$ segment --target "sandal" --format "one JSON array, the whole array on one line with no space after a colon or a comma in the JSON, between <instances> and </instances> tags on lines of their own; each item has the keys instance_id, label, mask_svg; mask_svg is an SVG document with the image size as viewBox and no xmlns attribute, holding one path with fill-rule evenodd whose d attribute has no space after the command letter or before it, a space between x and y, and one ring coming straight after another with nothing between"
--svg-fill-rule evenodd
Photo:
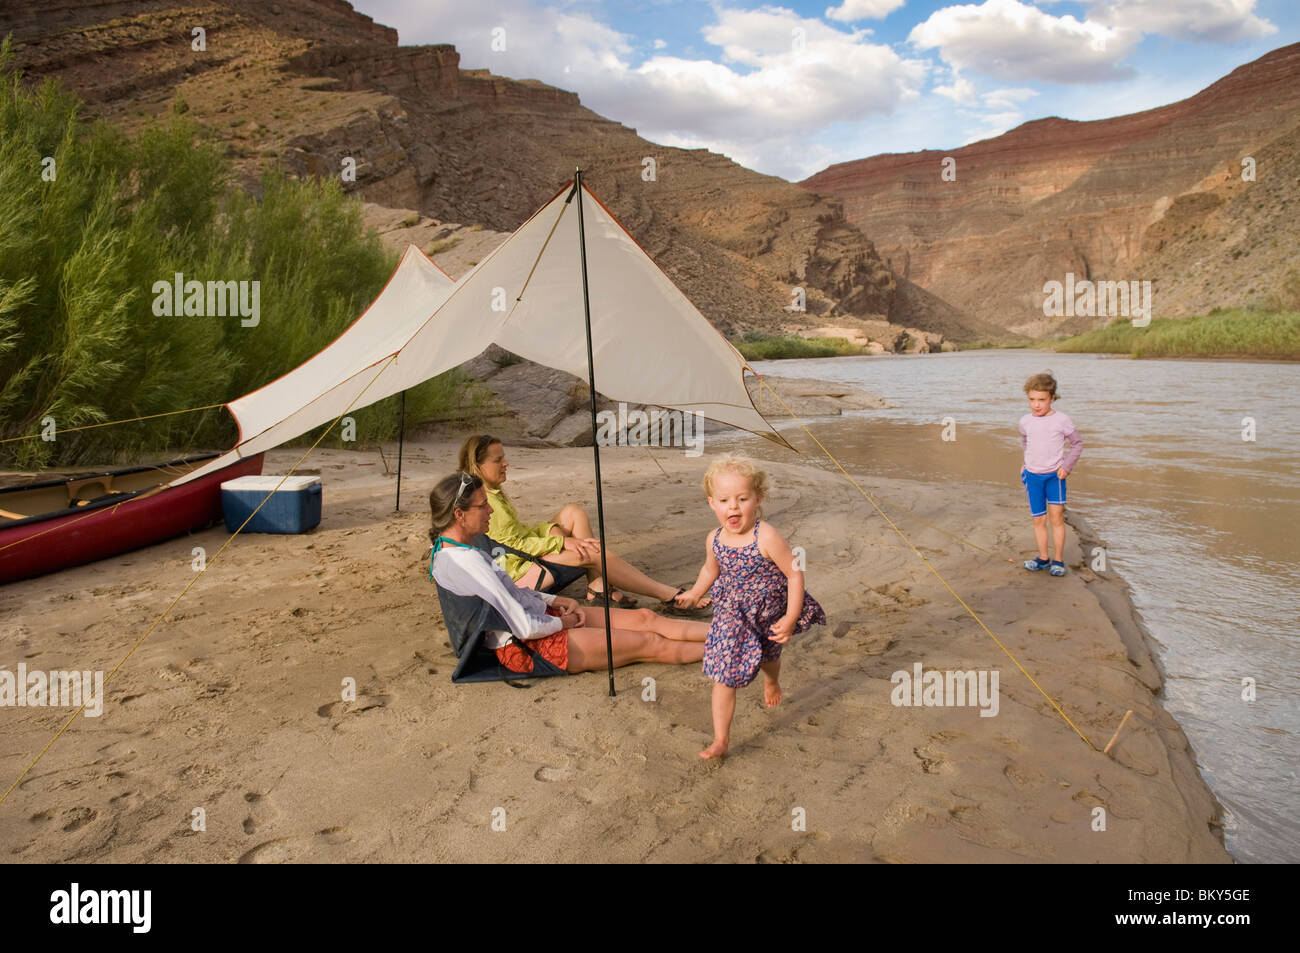
<instances>
[{"instance_id":1,"label":"sandal","mask_svg":"<svg viewBox=\"0 0 1300 953\"><path fill-rule=\"evenodd\" d=\"M1023 565L1026 570L1034 572L1049 568L1051 562L1047 559L1037 557L1033 559L1025 561Z\"/></svg>"},{"instance_id":2,"label":"sandal","mask_svg":"<svg viewBox=\"0 0 1300 953\"><path fill-rule=\"evenodd\" d=\"M1050 565L1049 574L1054 577L1063 577L1066 573L1066 567L1062 561L1051 561Z\"/></svg>"},{"instance_id":3,"label":"sandal","mask_svg":"<svg viewBox=\"0 0 1300 953\"><path fill-rule=\"evenodd\" d=\"M608 605L612 608L633 608L637 606L638 600L624 594L616 598L611 594ZM605 591L597 592L589 587L586 592L585 604L592 607L604 607L605 603Z\"/></svg>"}]
</instances>

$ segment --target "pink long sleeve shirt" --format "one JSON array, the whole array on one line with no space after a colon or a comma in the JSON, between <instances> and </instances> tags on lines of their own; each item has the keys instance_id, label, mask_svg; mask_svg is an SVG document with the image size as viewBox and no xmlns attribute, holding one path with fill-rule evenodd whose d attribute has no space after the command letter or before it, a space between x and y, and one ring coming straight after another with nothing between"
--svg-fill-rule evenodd
<instances>
[{"instance_id":1,"label":"pink long sleeve shirt","mask_svg":"<svg viewBox=\"0 0 1300 953\"><path fill-rule=\"evenodd\" d=\"M1054 411L1044 416L1037 417L1030 413L1024 415L1019 422L1025 469L1033 473L1052 473L1062 467L1072 472L1082 453L1083 442L1071 419L1062 412ZM1069 444L1068 455L1064 449Z\"/></svg>"}]
</instances>

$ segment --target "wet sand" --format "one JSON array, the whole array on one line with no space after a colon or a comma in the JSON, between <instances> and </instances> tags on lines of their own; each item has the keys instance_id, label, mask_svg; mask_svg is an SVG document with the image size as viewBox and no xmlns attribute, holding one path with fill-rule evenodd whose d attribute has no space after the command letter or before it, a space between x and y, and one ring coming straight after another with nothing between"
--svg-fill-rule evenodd
<instances>
[{"instance_id":1,"label":"wet sand","mask_svg":"<svg viewBox=\"0 0 1300 953\"><path fill-rule=\"evenodd\" d=\"M758 682L740 693L730 755L720 763L702 763L696 753L710 740L709 684L696 666L640 665L615 671L618 696L609 699L604 674L456 687L449 680L454 661L427 573L427 488L453 466L453 442L407 444L402 512L393 513L394 479L371 452L319 451L307 464L323 473L326 518L308 536L240 536L216 559L227 534L219 528L99 563L0 588L0 669L113 668L194 577L192 548L205 546L210 567L109 683L102 717L77 719L0 808L0 842L9 861L216 862L337 861L540 861L1229 862L1216 830L1218 806L1198 774L1186 738L1154 697L1160 678L1139 633L1125 626L1123 583L1090 575L1072 532L1064 580L1020 571L1028 531L1021 507L977 485L953 494L931 480L875 479L871 490L993 553L987 556L898 514L908 536L1099 749L1129 708L1135 713L1110 758L1090 750L843 476L801 464L773 463L767 519L807 553L808 587L828 611L829 625L796 637L785 652L782 707L765 711ZM708 457L686 458L681 451L607 448L601 452L610 547L667 583L693 581L713 519L697 486ZM525 520L540 521L569 499L595 510L590 450L509 447L511 494ZM890 678L918 662L926 669L998 670L998 714L982 718L977 707L896 707ZM3 708L0 779L7 788L68 717L65 709ZM301 451L268 453L267 473L283 473ZM356 679L357 700L341 701L342 680ZM196 808L203 810L207 830L192 830Z\"/></svg>"}]
</instances>

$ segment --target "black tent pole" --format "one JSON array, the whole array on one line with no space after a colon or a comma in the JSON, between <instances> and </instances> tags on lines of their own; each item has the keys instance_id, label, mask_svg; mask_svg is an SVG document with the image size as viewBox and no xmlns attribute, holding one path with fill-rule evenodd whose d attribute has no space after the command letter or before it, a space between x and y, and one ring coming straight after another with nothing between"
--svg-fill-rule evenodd
<instances>
[{"instance_id":1,"label":"black tent pole","mask_svg":"<svg viewBox=\"0 0 1300 953\"><path fill-rule=\"evenodd\" d=\"M397 463L397 482L395 508L395 512L400 511L400 498L404 432L405 406L405 390L402 390L401 395L399 418L399 449Z\"/></svg>"},{"instance_id":2,"label":"black tent pole","mask_svg":"<svg viewBox=\"0 0 1300 953\"><path fill-rule=\"evenodd\" d=\"M581 178L582 170L576 169L573 189L567 202L577 195L578 225L588 364L590 404L596 488L601 564L604 597L609 689L609 696L615 697L612 658L612 635L610 617L610 594L612 586L607 571L602 489L597 431L597 408L587 271Z\"/></svg>"}]
</instances>

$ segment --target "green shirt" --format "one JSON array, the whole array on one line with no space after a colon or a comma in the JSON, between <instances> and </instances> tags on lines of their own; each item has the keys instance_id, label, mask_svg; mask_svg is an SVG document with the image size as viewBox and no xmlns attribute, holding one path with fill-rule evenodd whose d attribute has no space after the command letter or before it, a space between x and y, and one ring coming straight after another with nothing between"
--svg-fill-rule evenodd
<instances>
[{"instance_id":1,"label":"green shirt","mask_svg":"<svg viewBox=\"0 0 1300 953\"><path fill-rule=\"evenodd\" d=\"M549 535L549 530L556 524L547 522L529 526L521 522L513 505L500 489L487 489L487 498L492 508L488 535L494 540L533 555L540 556L561 552L564 547L564 536ZM531 562L510 554L504 554L496 561L515 580L519 580L532 566Z\"/></svg>"}]
</instances>

